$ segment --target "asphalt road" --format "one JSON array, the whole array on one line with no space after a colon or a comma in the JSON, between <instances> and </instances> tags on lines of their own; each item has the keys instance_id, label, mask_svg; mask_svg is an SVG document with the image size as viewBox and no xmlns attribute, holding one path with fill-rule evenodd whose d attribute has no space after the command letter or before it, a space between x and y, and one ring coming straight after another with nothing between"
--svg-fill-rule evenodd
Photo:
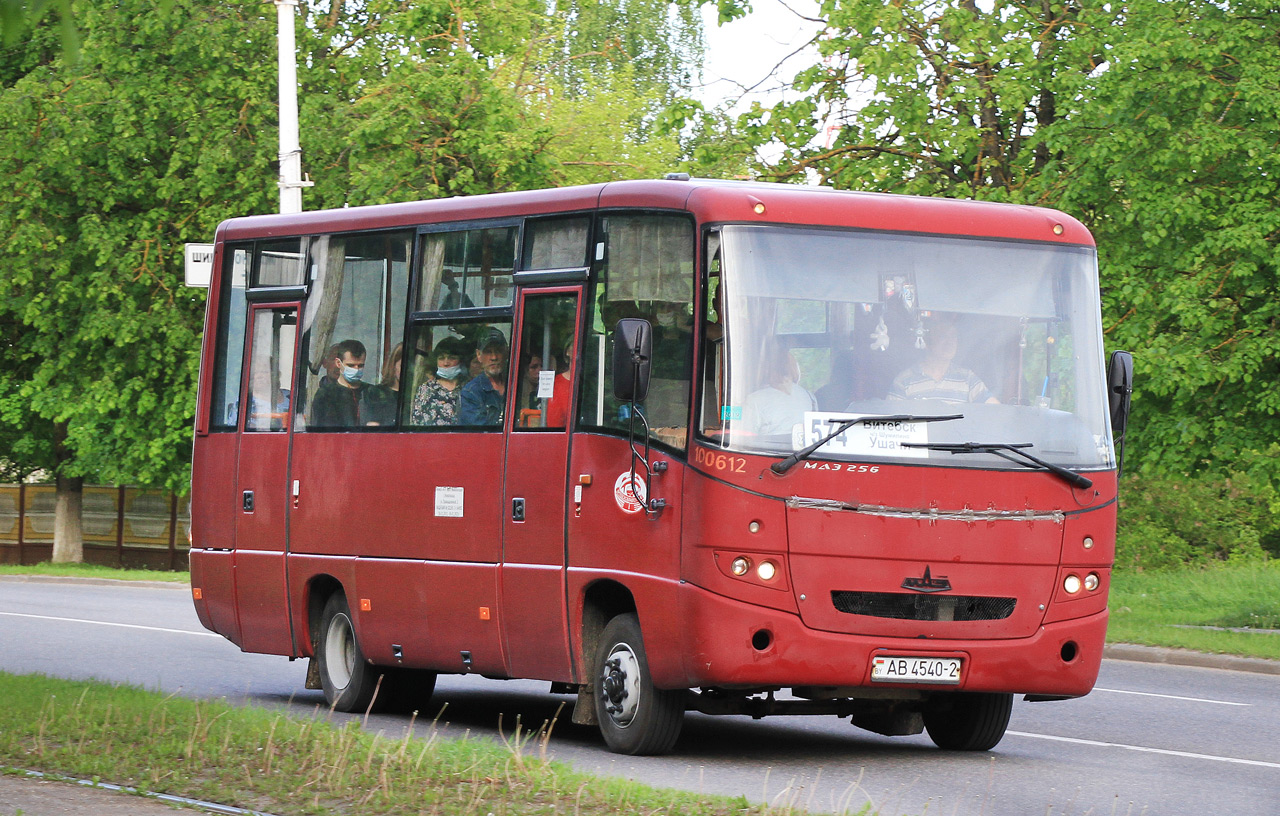
<instances>
[{"instance_id":1,"label":"asphalt road","mask_svg":"<svg viewBox=\"0 0 1280 816\"><path fill-rule=\"evenodd\" d=\"M690 714L674 755L654 758L620 757L606 752L595 730L568 723L572 697L549 694L545 683L442 676L432 706L448 705L439 722L418 724L420 734L433 727L450 736L497 739L499 718L509 733L518 719L527 729L554 717L562 702L566 706L550 741L549 754L582 770L636 779L654 785L734 795L822 812L855 811L868 801L885 814L1166 814L1280 816L1280 676L1218 669L1105 660L1096 691L1083 699L1054 703L1015 703L1009 733L993 752L973 754L942 753L924 736L891 739L864 732L835 717L780 717L760 720ZM0 670L131 683L160 691L311 712L324 709L321 693L304 689L305 662L245 653L199 626L184 586L110 585L0 579ZM408 725L407 716L371 716L368 727L398 737Z\"/></svg>"}]
</instances>

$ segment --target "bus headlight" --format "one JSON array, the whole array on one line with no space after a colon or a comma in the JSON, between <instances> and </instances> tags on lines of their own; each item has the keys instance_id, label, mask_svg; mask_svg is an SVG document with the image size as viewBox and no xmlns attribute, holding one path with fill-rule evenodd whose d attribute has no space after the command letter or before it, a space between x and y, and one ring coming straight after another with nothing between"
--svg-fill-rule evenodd
<instances>
[{"instance_id":1,"label":"bus headlight","mask_svg":"<svg viewBox=\"0 0 1280 816\"><path fill-rule=\"evenodd\" d=\"M1100 579L1097 573L1089 573L1084 580L1084 588L1091 592L1097 589L1100 583Z\"/></svg>"},{"instance_id":2,"label":"bus headlight","mask_svg":"<svg viewBox=\"0 0 1280 816\"><path fill-rule=\"evenodd\" d=\"M1079 592L1082 587L1081 579L1076 574L1070 574L1065 578L1063 586L1064 590L1069 594L1075 594Z\"/></svg>"},{"instance_id":3,"label":"bus headlight","mask_svg":"<svg viewBox=\"0 0 1280 816\"><path fill-rule=\"evenodd\" d=\"M760 579L764 581L769 581L773 580L777 573L776 565L771 561L766 560L761 562L757 568L757 574Z\"/></svg>"},{"instance_id":4,"label":"bus headlight","mask_svg":"<svg viewBox=\"0 0 1280 816\"><path fill-rule=\"evenodd\" d=\"M743 576L750 570L750 561L744 557L740 556L732 560L730 567L732 573L736 576Z\"/></svg>"}]
</instances>

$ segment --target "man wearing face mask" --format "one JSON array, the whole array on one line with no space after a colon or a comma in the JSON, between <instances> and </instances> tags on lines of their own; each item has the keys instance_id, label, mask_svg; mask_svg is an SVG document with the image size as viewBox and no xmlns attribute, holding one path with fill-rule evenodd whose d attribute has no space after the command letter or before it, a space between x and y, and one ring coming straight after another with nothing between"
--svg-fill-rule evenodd
<instances>
[{"instance_id":1,"label":"man wearing face mask","mask_svg":"<svg viewBox=\"0 0 1280 816\"><path fill-rule=\"evenodd\" d=\"M336 379L326 378L322 380L312 404L312 416L310 424L312 428L345 428L362 426L374 421L370 415L370 406L365 404L365 400L372 390L363 382L366 354L365 346L357 340L347 339L332 347L328 368L337 374Z\"/></svg>"}]
</instances>

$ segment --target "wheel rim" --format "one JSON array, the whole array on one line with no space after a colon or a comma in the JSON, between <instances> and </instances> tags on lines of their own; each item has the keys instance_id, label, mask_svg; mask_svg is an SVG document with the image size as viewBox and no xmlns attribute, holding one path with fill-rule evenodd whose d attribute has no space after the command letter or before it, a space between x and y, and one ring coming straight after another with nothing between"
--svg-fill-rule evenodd
<instances>
[{"instance_id":1,"label":"wheel rim","mask_svg":"<svg viewBox=\"0 0 1280 816\"><path fill-rule=\"evenodd\" d=\"M345 689L350 683L355 667L355 643L349 619L343 613L334 616L325 636L325 664L330 684L337 689Z\"/></svg>"},{"instance_id":2,"label":"wheel rim","mask_svg":"<svg viewBox=\"0 0 1280 816\"><path fill-rule=\"evenodd\" d=\"M619 727L626 727L634 720L640 701L640 667L638 657L627 643L618 643L612 649L602 669L601 676L605 710L612 722Z\"/></svg>"}]
</instances>

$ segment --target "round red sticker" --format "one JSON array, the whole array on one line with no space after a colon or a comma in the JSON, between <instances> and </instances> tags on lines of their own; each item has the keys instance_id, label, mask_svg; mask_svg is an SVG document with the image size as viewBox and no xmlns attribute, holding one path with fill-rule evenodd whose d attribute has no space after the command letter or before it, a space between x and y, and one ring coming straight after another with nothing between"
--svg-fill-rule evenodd
<instances>
[{"instance_id":1,"label":"round red sticker","mask_svg":"<svg viewBox=\"0 0 1280 816\"><path fill-rule=\"evenodd\" d=\"M624 512L633 514L641 512L645 506L647 497L645 484L638 474L633 481L632 474L629 470L621 474L616 481L614 487L614 497L617 504Z\"/></svg>"}]
</instances>

